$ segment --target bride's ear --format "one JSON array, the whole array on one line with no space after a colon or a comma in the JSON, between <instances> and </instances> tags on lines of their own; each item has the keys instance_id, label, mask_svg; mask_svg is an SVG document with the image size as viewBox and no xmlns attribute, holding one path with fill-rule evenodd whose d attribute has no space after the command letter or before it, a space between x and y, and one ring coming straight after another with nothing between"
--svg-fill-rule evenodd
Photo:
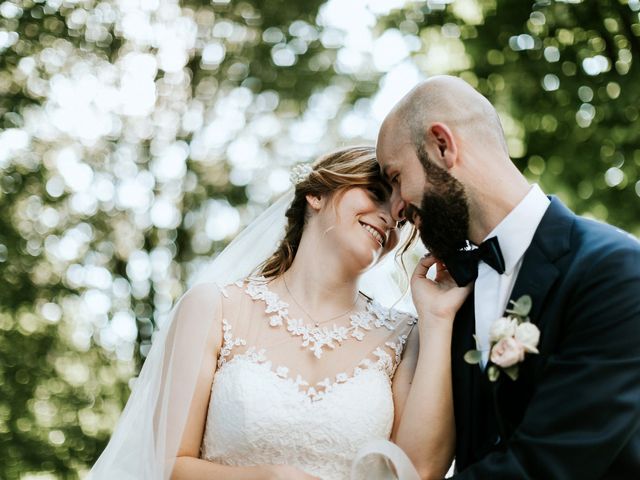
<instances>
[{"instance_id":1,"label":"bride's ear","mask_svg":"<svg viewBox=\"0 0 640 480\"><path fill-rule=\"evenodd\" d=\"M318 211L322 208L323 203L323 199L321 196L317 195L307 194L305 198L306 198L307 203L310 207L313 210L317 212Z\"/></svg>"}]
</instances>

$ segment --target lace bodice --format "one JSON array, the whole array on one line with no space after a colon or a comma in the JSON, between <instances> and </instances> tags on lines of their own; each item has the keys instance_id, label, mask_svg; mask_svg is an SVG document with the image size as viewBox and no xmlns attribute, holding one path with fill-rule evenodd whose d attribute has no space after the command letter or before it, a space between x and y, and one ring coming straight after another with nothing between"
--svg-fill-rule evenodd
<instances>
[{"instance_id":1,"label":"lace bodice","mask_svg":"<svg viewBox=\"0 0 640 480\"><path fill-rule=\"evenodd\" d=\"M381 307L374 300L367 300L365 308L355 313L342 324L315 326L305 324L262 278L253 278L224 289L223 342L213 383L201 453L203 458L226 465L289 464L326 480L348 479L352 460L361 446L374 439L388 439L393 425L394 410L391 383L409 334L416 321L414 317Z\"/></svg>"}]
</instances>

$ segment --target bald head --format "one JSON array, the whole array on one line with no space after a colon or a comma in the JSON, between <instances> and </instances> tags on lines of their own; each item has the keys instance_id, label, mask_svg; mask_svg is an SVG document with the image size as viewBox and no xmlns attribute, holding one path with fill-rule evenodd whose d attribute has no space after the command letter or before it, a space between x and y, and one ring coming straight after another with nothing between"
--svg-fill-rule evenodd
<instances>
[{"instance_id":1,"label":"bald head","mask_svg":"<svg viewBox=\"0 0 640 480\"><path fill-rule=\"evenodd\" d=\"M479 244L526 195L530 187L526 179L510 159L503 131L496 111L487 99L463 80L449 76L436 76L418 85L399 102L385 120L379 133L377 145L377 158L381 168L394 187L394 194L401 199L400 205L410 209L407 213L419 211L419 218L429 218L420 236L435 250L436 243L428 231L443 238L442 246L452 243L456 236L450 225L466 216L450 211L449 206L467 203L468 228L463 228L466 238Z\"/></svg>"},{"instance_id":2,"label":"bald head","mask_svg":"<svg viewBox=\"0 0 640 480\"><path fill-rule=\"evenodd\" d=\"M446 124L462 143L489 145L493 148L499 148L508 155L504 133L496 110L487 99L467 83L456 77L443 75L430 78L412 89L394 108L385 121L400 126L409 133L411 141L416 148L422 146L426 130L431 123L438 122Z\"/></svg>"}]
</instances>

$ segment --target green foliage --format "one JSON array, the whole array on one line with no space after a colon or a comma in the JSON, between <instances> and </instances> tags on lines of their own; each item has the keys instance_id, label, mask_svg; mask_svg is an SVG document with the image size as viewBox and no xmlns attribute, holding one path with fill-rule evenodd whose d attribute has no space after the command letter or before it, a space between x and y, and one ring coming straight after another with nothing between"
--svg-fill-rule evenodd
<instances>
[{"instance_id":1,"label":"green foliage","mask_svg":"<svg viewBox=\"0 0 640 480\"><path fill-rule=\"evenodd\" d=\"M515 301L509 301L513 304L511 308L506 310L506 312L523 319L527 318L532 307L532 298L528 295L524 295Z\"/></svg>"},{"instance_id":2,"label":"green foliage","mask_svg":"<svg viewBox=\"0 0 640 480\"><path fill-rule=\"evenodd\" d=\"M487 370L487 373L488 377L491 382L495 382L497 381L499 377L501 372L499 368L494 365L490 365Z\"/></svg>"},{"instance_id":3,"label":"green foliage","mask_svg":"<svg viewBox=\"0 0 640 480\"><path fill-rule=\"evenodd\" d=\"M502 370L512 381L516 381L518 377L519 371L519 364L518 366L517 364L510 367L502 369Z\"/></svg>"},{"instance_id":4,"label":"green foliage","mask_svg":"<svg viewBox=\"0 0 640 480\"><path fill-rule=\"evenodd\" d=\"M396 12L385 20L383 28L395 27L407 33L416 31L424 43L413 56L416 63L429 73L456 73L474 85L496 105L503 119L512 157L529 179L540 183L544 190L557 195L576 211L610 223L640 235L640 182L640 133L636 127L640 113L640 90L638 84L640 45L640 7L637 2L621 0L570 2L537 1L528 9L518 0L477 1L478 9L461 8L476 2L455 2L446 8L434 9L423 3ZM430 50L461 42L469 60L468 64L434 70L428 61Z\"/></svg>"},{"instance_id":5,"label":"green foliage","mask_svg":"<svg viewBox=\"0 0 640 480\"><path fill-rule=\"evenodd\" d=\"M522 8L522 3L517 1L501 1L493 14L487 16L483 25L477 26L478 40L469 44L479 88L492 98L509 103L509 114L521 124L524 147L516 162L532 180L539 181L546 191L556 193L580 214L586 213L639 234L640 209L638 175L640 168L640 133L637 128L640 100L638 84L640 45L640 27L637 4L613 0L573 4L561 2L537 2L531 11Z\"/></svg>"},{"instance_id":6,"label":"green foliage","mask_svg":"<svg viewBox=\"0 0 640 480\"><path fill-rule=\"evenodd\" d=\"M341 143L373 140L366 133L345 134L341 125L352 125L351 112L371 117L370 104L384 83L388 67L377 67L372 52L362 52L357 68L344 62L346 35L322 19L323 2L241 1L125 2L104 1L0 0L0 277L0 450L0 478L11 480L30 473L50 473L57 478L76 478L97 459L128 395L127 380L138 371L151 342L152 333L203 259L214 255L279 192L288 167ZM461 75L494 102L503 118L511 154L527 176L580 212L640 234L640 196L639 83L640 26L638 1L561 2L539 1L530 7L517 0L467 0L450 3L413 2L376 18L375 36L399 31L410 52L406 60L426 75L449 73Z\"/></svg>"},{"instance_id":7,"label":"green foliage","mask_svg":"<svg viewBox=\"0 0 640 480\"><path fill-rule=\"evenodd\" d=\"M482 353L478 350L470 350L465 353L464 358L465 362L466 362L473 365L478 364L479 364L482 358Z\"/></svg>"},{"instance_id":8,"label":"green foliage","mask_svg":"<svg viewBox=\"0 0 640 480\"><path fill-rule=\"evenodd\" d=\"M139 62L161 55L154 39L138 38L122 24L127 18L114 2L63 2L26 0L0 3L0 34L11 32L5 45L0 45L0 134L8 149L0 151L0 270L3 281L0 297L0 448L3 452L0 477L9 480L31 473L50 473L59 478L75 478L93 463L104 447L129 392L127 380L136 373L149 346L153 325L163 315L157 304L169 305L182 292L182 270L189 270L188 262L204 253L213 254L223 246L227 239L208 240L194 252L193 241L206 220L203 206L210 198L241 207L248 202L245 183L228 181L232 170L227 162L187 158L187 174L174 181L151 173L158 149L193 140L193 128L168 131L163 122L175 122L191 98L208 110L240 85L255 93L274 90L273 109L297 116L316 86L329 83L333 52L322 48L313 19L320 2L306 2L284 8L271 3L262 8L249 2L213 5L191 2L181 7L168 5L156 13L168 23L180 15L199 31L197 45L180 74L157 66L148 88L163 89L148 117L123 113L116 106L102 116L113 128L99 135L77 135L63 124L74 119L75 111L45 132L63 101L72 102L74 96L59 99L61 82L76 79L86 89L100 81L102 86L122 87L117 72L130 52L147 53L153 57L137 56ZM154 199L170 197L180 210L178 221L169 226L150 223L148 209ZM272 62L272 44L261 40L267 27L273 39L281 32L283 42L294 47L295 70ZM110 329L119 313L136 317L135 335L125 342ZM210 65L202 57L203 43L218 41L226 51L220 64ZM131 257L138 255L157 271L135 276ZM136 208L126 196L137 195L146 184L147 207ZM64 174L62 164L70 158L88 164L91 170L73 169ZM109 92L104 88L88 100L88 108L95 109ZM156 28L163 23L149 16L133 26ZM136 175L143 181L120 193L117 188ZM73 187L81 175L89 176L89 185ZM26 119L33 114L41 114L40 122ZM211 31L216 23L222 32Z\"/></svg>"}]
</instances>

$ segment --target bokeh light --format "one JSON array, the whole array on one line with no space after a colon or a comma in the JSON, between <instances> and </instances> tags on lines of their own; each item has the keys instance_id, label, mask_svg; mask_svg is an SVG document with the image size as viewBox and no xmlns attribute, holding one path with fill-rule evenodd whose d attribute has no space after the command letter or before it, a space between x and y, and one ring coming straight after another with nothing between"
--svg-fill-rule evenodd
<instances>
[{"instance_id":1,"label":"bokeh light","mask_svg":"<svg viewBox=\"0 0 640 480\"><path fill-rule=\"evenodd\" d=\"M0 0L0 270L3 280L0 299L0 479L74 478L86 471L102 449L130 391L129 382L143 363L156 331L201 264L219 252L249 222L289 187L289 168L343 144L374 143L380 122L395 103L423 78L444 73L458 75L491 99L501 116L511 156L526 176L582 214L640 234L640 148L639 109L640 1L564 2L479 1L331 0L286 3L178 0Z\"/></svg>"}]
</instances>

